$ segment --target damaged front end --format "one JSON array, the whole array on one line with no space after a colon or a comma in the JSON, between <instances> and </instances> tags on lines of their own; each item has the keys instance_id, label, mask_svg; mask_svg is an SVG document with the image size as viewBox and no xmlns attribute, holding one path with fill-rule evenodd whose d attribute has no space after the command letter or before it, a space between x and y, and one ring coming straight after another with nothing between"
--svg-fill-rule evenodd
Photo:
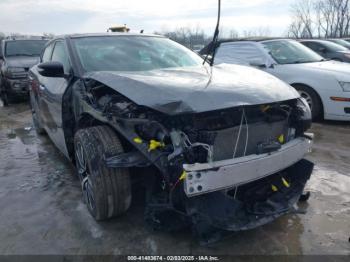
<instances>
[{"instance_id":1,"label":"damaged front end","mask_svg":"<svg viewBox=\"0 0 350 262\"><path fill-rule=\"evenodd\" d=\"M312 134L305 134L311 124L311 115L309 107L304 100L297 98L281 102L252 105L241 105L234 107L206 112L193 112L170 115L144 106L140 106L124 96L93 80L86 80L84 91L78 90L76 97L80 97L75 111L92 115L95 119L113 126L129 145L130 152L114 156L105 156L106 165L111 168L146 167L150 166L155 167L157 171L148 185L145 218L155 229L176 230L185 226L191 226L204 243L218 240L224 232L246 230L265 224L290 211L301 195L313 169L313 164L303 158L312 148Z\"/></svg>"}]
</instances>

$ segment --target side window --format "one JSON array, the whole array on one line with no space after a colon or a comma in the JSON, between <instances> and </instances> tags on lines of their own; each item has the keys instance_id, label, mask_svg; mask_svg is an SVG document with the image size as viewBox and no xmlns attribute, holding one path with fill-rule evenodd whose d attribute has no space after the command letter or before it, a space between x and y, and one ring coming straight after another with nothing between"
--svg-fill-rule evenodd
<instances>
[{"instance_id":1,"label":"side window","mask_svg":"<svg viewBox=\"0 0 350 262\"><path fill-rule=\"evenodd\" d=\"M318 52L319 52L319 50L321 46L318 44L314 42L306 42L306 44L305 42L306 46L313 50L313 51Z\"/></svg>"},{"instance_id":2,"label":"side window","mask_svg":"<svg viewBox=\"0 0 350 262\"><path fill-rule=\"evenodd\" d=\"M254 45L250 43L243 43L236 42L238 43L224 43L220 45L215 56L215 62L216 64L220 63L243 64L247 65L251 64L255 64L261 61L261 64L265 63L266 58L262 51L260 50Z\"/></svg>"},{"instance_id":3,"label":"side window","mask_svg":"<svg viewBox=\"0 0 350 262\"><path fill-rule=\"evenodd\" d=\"M64 70L65 73L68 74L71 68L67 51L65 46L63 42L61 41L57 41L54 47L54 48L51 61L59 62L63 64Z\"/></svg>"},{"instance_id":4,"label":"side window","mask_svg":"<svg viewBox=\"0 0 350 262\"><path fill-rule=\"evenodd\" d=\"M311 43L307 42L301 42L303 45L309 48L313 49L311 45Z\"/></svg>"},{"instance_id":5,"label":"side window","mask_svg":"<svg viewBox=\"0 0 350 262\"><path fill-rule=\"evenodd\" d=\"M44 51L42 57L42 62L46 62L51 61L51 56L53 48L53 46L55 45L51 44L47 46Z\"/></svg>"}]
</instances>

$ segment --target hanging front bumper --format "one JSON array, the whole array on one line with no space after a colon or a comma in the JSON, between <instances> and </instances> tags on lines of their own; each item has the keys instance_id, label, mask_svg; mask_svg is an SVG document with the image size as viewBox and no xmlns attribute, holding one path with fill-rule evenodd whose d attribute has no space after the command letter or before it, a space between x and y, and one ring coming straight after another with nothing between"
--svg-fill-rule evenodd
<instances>
[{"instance_id":1,"label":"hanging front bumper","mask_svg":"<svg viewBox=\"0 0 350 262\"><path fill-rule=\"evenodd\" d=\"M265 154L258 155L254 155L209 163L184 164L183 167L187 174L184 184L185 193L189 197L191 197L217 191L233 188L253 181L258 180L283 170L291 166L304 158L307 153L311 152L313 134L308 134L304 137L299 137L285 144L277 151Z\"/></svg>"}]
</instances>

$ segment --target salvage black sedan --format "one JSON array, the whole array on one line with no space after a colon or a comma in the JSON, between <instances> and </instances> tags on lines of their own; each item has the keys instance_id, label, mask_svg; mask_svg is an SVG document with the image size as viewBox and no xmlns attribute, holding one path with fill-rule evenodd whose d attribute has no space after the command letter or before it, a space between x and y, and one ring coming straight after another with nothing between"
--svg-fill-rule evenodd
<instances>
[{"instance_id":1,"label":"salvage black sedan","mask_svg":"<svg viewBox=\"0 0 350 262\"><path fill-rule=\"evenodd\" d=\"M312 172L313 164L303 158L311 149L312 135L304 132L310 127L311 115L308 105L293 88L274 77L258 70L244 66L232 65L211 66L203 61L201 57L184 47L164 37L140 34L102 34L96 35L73 35L55 39L48 43L41 58L41 63L30 69L30 91L34 125L38 133L46 133L65 156L75 163L88 209L97 221L117 216L127 211L131 203L132 187L145 188L145 220L158 229L176 230L181 227L192 227L202 241L207 242L217 240L220 233L250 229L269 222L289 211L302 194L304 187Z\"/></svg>"}]
</instances>

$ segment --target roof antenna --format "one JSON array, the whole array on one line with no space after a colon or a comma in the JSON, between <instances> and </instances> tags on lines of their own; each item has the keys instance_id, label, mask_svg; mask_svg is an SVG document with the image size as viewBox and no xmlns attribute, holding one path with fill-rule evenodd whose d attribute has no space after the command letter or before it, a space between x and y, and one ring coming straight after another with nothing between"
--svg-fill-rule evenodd
<instances>
[{"instance_id":1,"label":"roof antenna","mask_svg":"<svg viewBox=\"0 0 350 262\"><path fill-rule=\"evenodd\" d=\"M205 58L204 57L203 65L205 64L208 59L209 55L212 55L212 58L210 62L210 66L213 66L214 61L215 53L217 46L218 39L219 33L220 22L221 14L221 0L218 0L218 12L217 23L214 34L212 42L208 51Z\"/></svg>"}]
</instances>

